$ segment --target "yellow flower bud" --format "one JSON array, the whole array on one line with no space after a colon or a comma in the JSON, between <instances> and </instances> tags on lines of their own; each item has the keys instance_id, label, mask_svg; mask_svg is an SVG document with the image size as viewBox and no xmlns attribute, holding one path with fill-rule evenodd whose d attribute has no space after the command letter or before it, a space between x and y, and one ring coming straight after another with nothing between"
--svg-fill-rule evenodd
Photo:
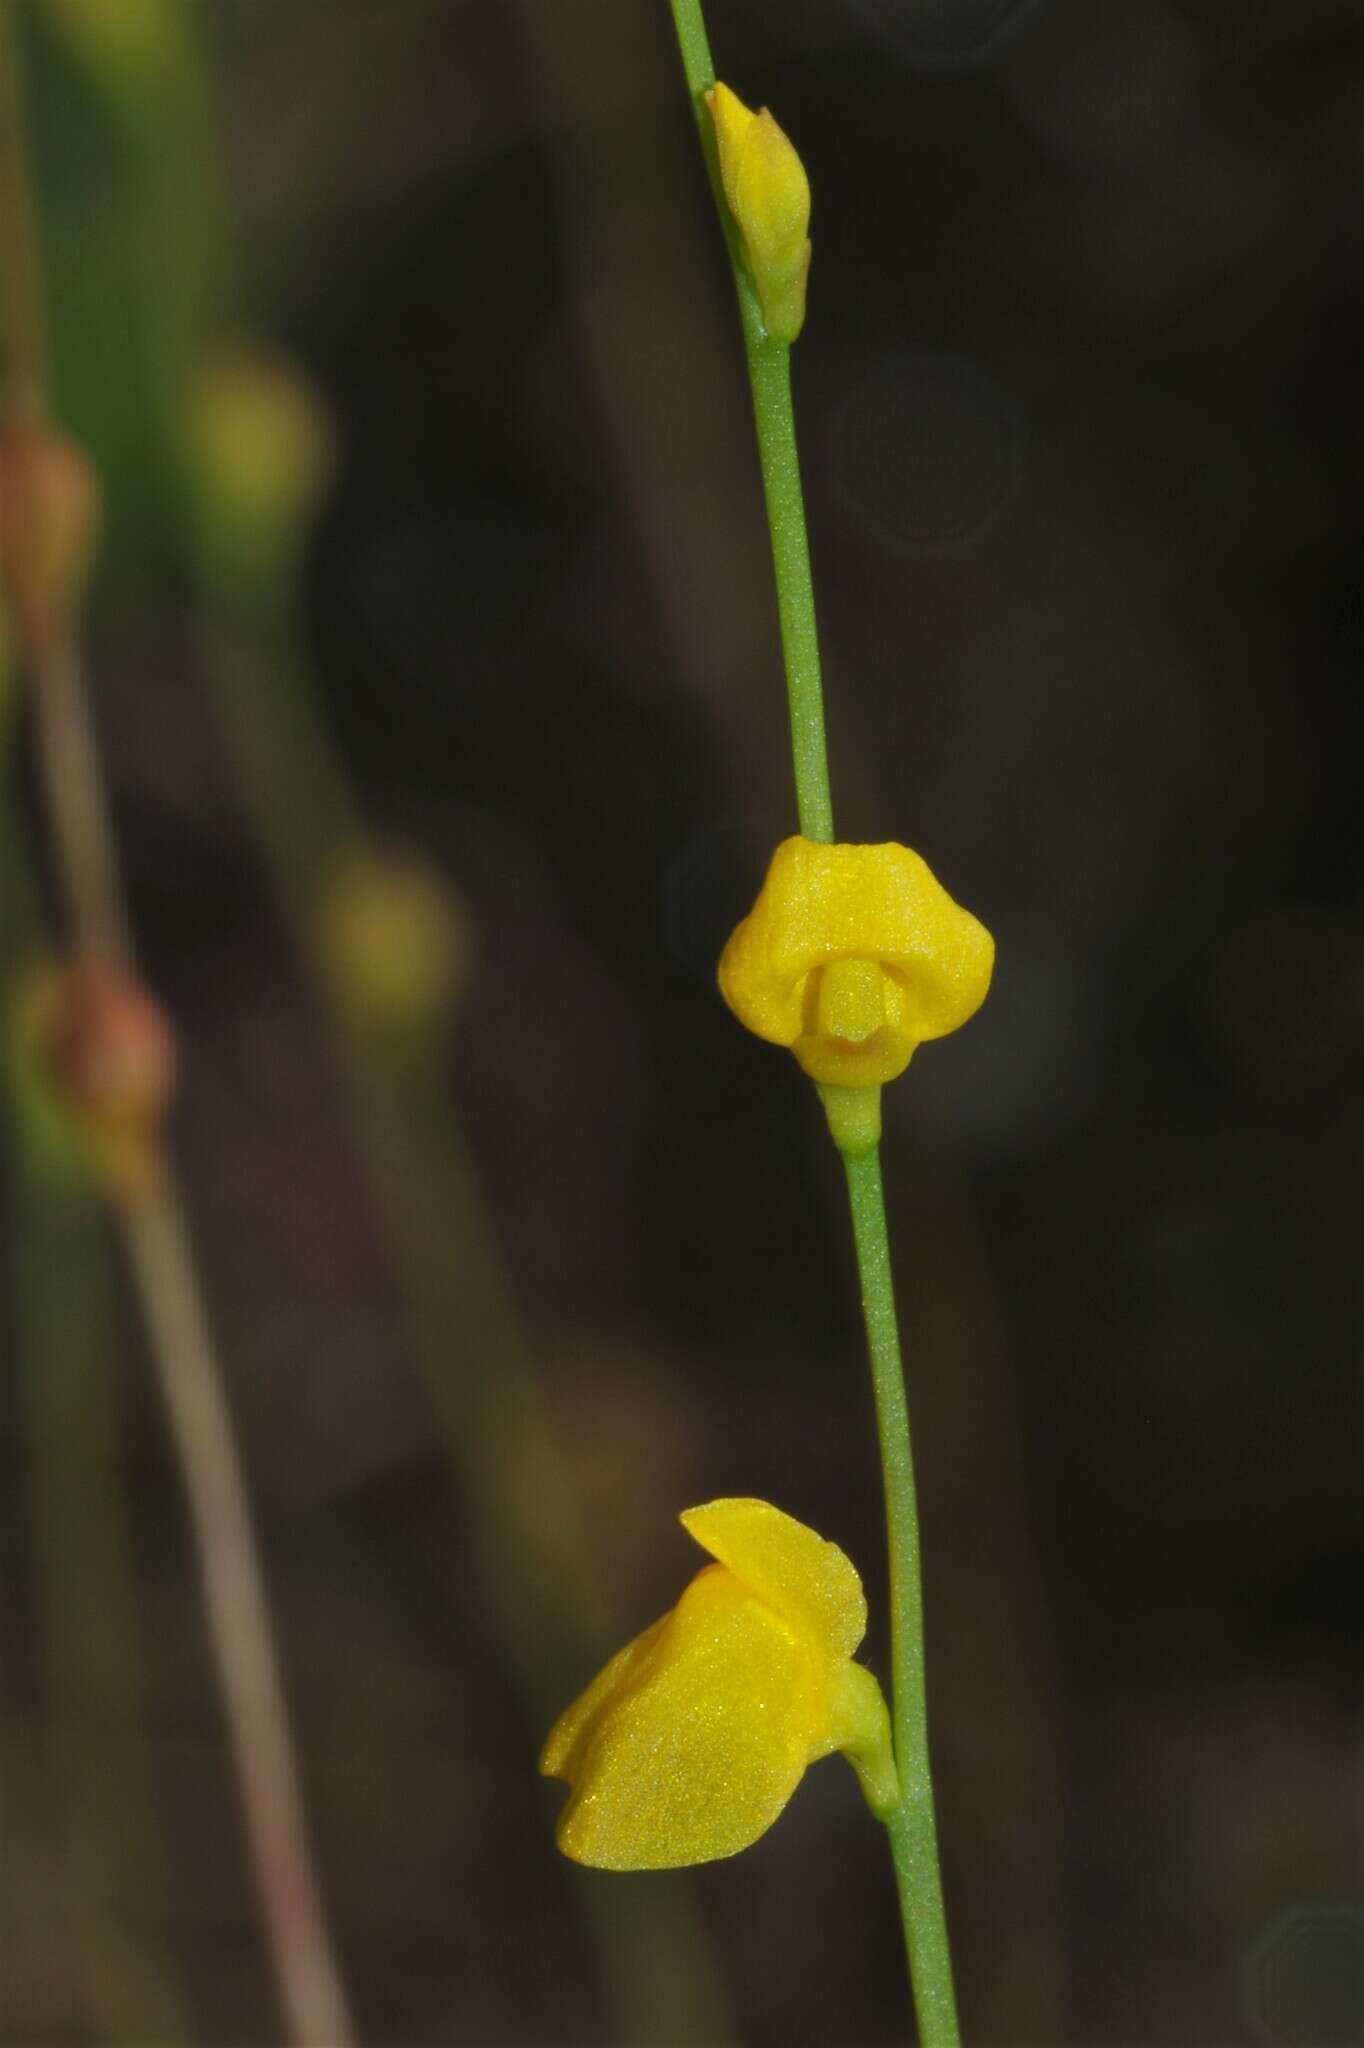
<instances>
[{"instance_id":1,"label":"yellow flower bud","mask_svg":"<svg viewBox=\"0 0 1364 2048\"><path fill-rule=\"evenodd\" d=\"M111 7L106 0L44 0L42 11L75 60L86 67L91 78L125 116L146 120L147 106L158 104L157 95L174 89L194 62L192 39L195 9L184 0L121 0Z\"/></svg>"},{"instance_id":2,"label":"yellow flower bud","mask_svg":"<svg viewBox=\"0 0 1364 2048\"><path fill-rule=\"evenodd\" d=\"M555 1836L563 1853L584 1864L618 1870L669 1868L727 1857L750 1845L777 1819L809 1764L839 1748L854 1762L869 1804L883 1818L899 1800L885 1703L873 1674L851 1660L866 1628L866 1607L859 1576L845 1553L807 1527L759 1499L725 1499L685 1512L680 1519L694 1539L718 1561L699 1572L675 1608L619 1653L553 1727L539 1763L543 1773L565 1779L572 1788Z\"/></svg>"},{"instance_id":3,"label":"yellow flower bud","mask_svg":"<svg viewBox=\"0 0 1364 2048\"><path fill-rule=\"evenodd\" d=\"M804 324L806 288L811 252L809 239L810 191L805 170L793 146L766 107L754 114L723 82L705 96L714 122L722 188L740 232L744 260L757 293L765 326L774 338L788 343L795 340Z\"/></svg>"},{"instance_id":4,"label":"yellow flower bud","mask_svg":"<svg viewBox=\"0 0 1364 2048\"><path fill-rule=\"evenodd\" d=\"M919 855L898 844L827 845L792 836L777 848L754 907L732 935L720 960L720 992L741 1022L763 1039L789 1048L814 1081L837 1088L873 1088L901 1073L920 1042L944 1035L966 1021L983 1002L991 979L995 946L989 932L947 895Z\"/></svg>"},{"instance_id":5,"label":"yellow flower bud","mask_svg":"<svg viewBox=\"0 0 1364 2048\"><path fill-rule=\"evenodd\" d=\"M206 541L216 570L256 578L290 564L333 476L336 456L332 427L321 401L298 371L266 354L235 352L205 363L190 389L186 414L187 447L199 493Z\"/></svg>"},{"instance_id":6,"label":"yellow flower bud","mask_svg":"<svg viewBox=\"0 0 1364 2048\"><path fill-rule=\"evenodd\" d=\"M369 854L345 861L323 901L319 932L322 955L337 994L349 1013L369 1027L404 1034L439 1024L458 995L468 965L472 938L455 894L436 873L413 860Z\"/></svg>"}]
</instances>

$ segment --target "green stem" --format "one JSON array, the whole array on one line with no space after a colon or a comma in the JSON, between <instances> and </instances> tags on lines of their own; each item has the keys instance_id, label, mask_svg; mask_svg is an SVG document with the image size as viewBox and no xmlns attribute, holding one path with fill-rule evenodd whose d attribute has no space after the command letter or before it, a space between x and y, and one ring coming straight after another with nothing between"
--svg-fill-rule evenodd
<instances>
[{"instance_id":1,"label":"green stem","mask_svg":"<svg viewBox=\"0 0 1364 2048\"><path fill-rule=\"evenodd\" d=\"M794 771L801 834L807 839L829 843L835 838L827 759L821 673L808 544L790 386L790 346L754 331L756 305L750 310L740 298L767 513L771 535L788 698Z\"/></svg>"},{"instance_id":2,"label":"green stem","mask_svg":"<svg viewBox=\"0 0 1364 2048\"><path fill-rule=\"evenodd\" d=\"M672 12L679 43L688 90L693 100L704 139L706 116L702 105L703 97L714 85L716 76L703 16L700 0L671 0Z\"/></svg>"},{"instance_id":3,"label":"green stem","mask_svg":"<svg viewBox=\"0 0 1364 2048\"><path fill-rule=\"evenodd\" d=\"M892 1664L892 1725L902 1801L887 1823L900 1897L921 2048L953 2048L959 2038L938 1855L928 1736L917 1497L878 1147L868 1151L844 1156L875 1402L889 1536Z\"/></svg>"},{"instance_id":4,"label":"green stem","mask_svg":"<svg viewBox=\"0 0 1364 2048\"><path fill-rule=\"evenodd\" d=\"M917 1504L878 1148L861 1137L844 1154L875 1398L887 1513L892 1605L893 1731L902 1802L886 1821L900 1899L921 2048L956 2048L959 2036L938 1856L928 1741ZM790 386L790 349L768 336L739 254L736 231L718 183L714 140L703 97L716 80L699 0L670 0L688 86L735 276L752 392L767 512L771 532L789 705L797 797L802 835L831 843L834 838L815 612Z\"/></svg>"},{"instance_id":5,"label":"green stem","mask_svg":"<svg viewBox=\"0 0 1364 2048\"><path fill-rule=\"evenodd\" d=\"M766 509L771 537L788 697L799 822L803 837L828 843L834 840L816 616L790 384L790 346L769 336L740 255L736 231L719 183L714 137L705 97L716 81L699 0L670 0L703 151L733 267L751 385Z\"/></svg>"}]
</instances>

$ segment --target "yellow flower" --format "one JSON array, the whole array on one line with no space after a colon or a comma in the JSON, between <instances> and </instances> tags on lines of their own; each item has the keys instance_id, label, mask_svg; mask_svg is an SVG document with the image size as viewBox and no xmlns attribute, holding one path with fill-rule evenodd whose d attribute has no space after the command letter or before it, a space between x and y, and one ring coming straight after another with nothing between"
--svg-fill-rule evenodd
<instances>
[{"instance_id":1,"label":"yellow flower","mask_svg":"<svg viewBox=\"0 0 1364 2048\"><path fill-rule=\"evenodd\" d=\"M900 845L827 845L792 836L777 848L755 905L725 946L718 973L721 993L740 1021L761 1038L788 1047L814 1081L837 1088L874 1088L902 1072L920 1042L944 1035L965 1022L983 1002L991 979L995 946L987 930L948 896L919 855Z\"/></svg>"},{"instance_id":2,"label":"yellow flower","mask_svg":"<svg viewBox=\"0 0 1364 2048\"><path fill-rule=\"evenodd\" d=\"M554 1725L539 1762L543 1774L564 1778L573 1789L556 1828L559 1848L579 1863L615 1870L671 1868L730 1856L751 1844L777 1819L809 1764L839 1748L854 1762L871 1808L883 1817L899 1804L886 1707L874 1675L851 1660L866 1628L866 1606L858 1573L841 1549L776 1508L757 1499L723 1499L685 1512L680 1519L693 1538L716 1559L690 1583L676 1607L620 1652Z\"/></svg>"},{"instance_id":3,"label":"yellow flower","mask_svg":"<svg viewBox=\"0 0 1364 2048\"><path fill-rule=\"evenodd\" d=\"M745 262L757 293L766 329L774 338L789 343L796 339L804 322L806 287L811 251L809 238L810 192L805 170L794 147L766 107L755 114L722 82L705 96L714 122L722 188L740 232Z\"/></svg>"}]
</instances>

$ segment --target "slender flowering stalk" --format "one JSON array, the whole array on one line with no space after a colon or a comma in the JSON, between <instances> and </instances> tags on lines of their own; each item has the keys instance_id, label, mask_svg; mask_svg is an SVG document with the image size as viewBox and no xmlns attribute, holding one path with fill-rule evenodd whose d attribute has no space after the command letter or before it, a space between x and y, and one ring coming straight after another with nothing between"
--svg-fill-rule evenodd
<instances>
[{"instance_id":1,"label":"slender flowering stalk","mask_svg":"<svg viewBox=\"0 0 1364 2048\"><path fill-rule=\"evenodd\" d=\"M146 1103L135 1133L138 1171L107 1178L106 1189L120 1228L181 1473L205 1602L207 1630L235 1765L252 1872L290 2033L297 2042L347 2048L354 2036L312 1855L250 1503L177 1186L161 1133L161 1116ZM96 744L76 615L84 550L83 504L67 486L70 455L45 425L45 390L17 74L11 43L14 8L0 3L0 307L10 348L8 398L3 408L5 471L0 476L0 565L9 615L35 706L38 771L71 928L72 984L136 987L129 923Z\"/></svg>"},{"instance_id":2,"label":"slender flowering stalk","mask_svg":"<svg viewBox=\"0 0 1364 2048\"><path fill-rule=\"evenodd\" d=\"M790 343L776 339L765 325L758 293L743 259L739 231L724 192L713 120L706 101L717 82L699 0L670 0L703 151L733 264L751 388L773 557L788 694L799 820L803 837L831 843L834 827L825 738L822 680L808 542L790 387Z\"/></svg>"},{"instance_id":3,"label":"slender flowering stalk","mask_svg":"<svg viewBox=\"0 0 1364 2048\"><path fill-rule=\"evenodd\" d=\"M873 1381L888 1522L893 1680L892 1727L900 1796L886 1819L901 1903L918 2029L923 2048L954 2048L959 2038L937 1846L926 1709L919 1532L910 1434L879 1161L879 1074L866 1087L824 1079L821 1089L833 1134L844 1156ZM699 0L670 0L689 92L732 260L749 369L772 546L788 688L796 793L803 840L834 840L816 623L790 388L790 346L766 322L752 251L736 218L735 181L722 164L727 113L715 119L716 78ZM829 1012L827 1042L842 1049L885 1045L885 994L906 986L901 956L876 945L869 961L825 945L817 930L806 970L819 1019ZM983 998L993 949L982 933L974 965L961 975L957 991L963 1016ZM793 912L802 931L816 928L822 907L818 894ZM789 931L791 904L780 904L774 924ZM820 1080L819 1048L801 1063ZM878 854L885 849L835 849L838 853ZM776 1029L761 1034L795 1043Z\"/></svg>"}]
</instances>

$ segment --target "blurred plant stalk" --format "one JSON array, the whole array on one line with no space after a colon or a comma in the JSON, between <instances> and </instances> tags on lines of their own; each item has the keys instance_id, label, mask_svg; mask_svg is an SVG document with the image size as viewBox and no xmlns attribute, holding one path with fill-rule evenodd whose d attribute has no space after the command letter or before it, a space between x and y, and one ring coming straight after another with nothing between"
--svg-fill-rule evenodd
<instances>
[{"instance_id":1,"label":"blurred plant stalk","mask_svg":"<svg viewBox=\"0 0 1364 2048\"><path fill-rule=\"evenodd\" d=\"M107 1178L105 1186L124 1245L185 1490L209 1637L237 1778L251 1868L284 2013L296 2041L345 2048L354 2036L313 1859L249 1499L195 1266L185 1214L158 1116L148 1116L142 1133L145 1173ZM54 482L61 443L46 427L46 377L39 319L22 106L14 44L15 6L0 10L0 287L11 368L3 408L5 458L0 543L9 622L34 708L38 776L48 810L54 860L69 915L69 959L76 968L113 972L136 984L130 929L93 728L77 615L85 567L70 531L80 511Z\"/></svg>"},{"instance_id":2,"label":"blurred plant stalk","mask_svg":"<svg viewBox=\"0 0 1364 2048\"><path fill-rule=\"evenodd\" d=\"M328 439L319 405L300 378L272 360L239 358L207 367L192 414L207 679L273 883L321 994L352 1129L401 1290L410 1341L455 1479L471 1508L479 1563L503 1658L537 1730L612 1637L538 1382L504 1278L444 1065L449 1031L477 941L452 890L424 863L379 849L367 834L294 622L294 571L307 521L328 474ZM735 2038L712 1955L680 1877L609 1890L577 1871L569 1881L594 1938L621 2039L633 2043L725 2043Z\"/></svg>"},{"instance_id":3,"label":"blurred plant stalk","mask_svg":"<svg viewBox=\"0 0 1364 2048\"><path fill-rule=\"evenodd\" d=\"M290 367L261 354L208 355L177 304L170 319L150 308L138 329L150 358L136 382L160 413L149 428L182 492L176 533L192 532L205 607L201 647L220 727L282 907L321 994L354 1136L403 1295L411 1341L451 1469L473 1512L479 1561L504 1656L536 1735L615 1635L543 1405L539 1379L505 1283L445 1068L444 1050L471 943L462 908L440 878L418 862L375 846L366 830L295 622L296 571L314 509L331 473L331 432L316 397ZM96 86L133 159L147 226L149 271L182 275L188 249L195 283L232 276L234 229L190 13L182 0L142 0L142 26L121 32L102 0L43 0L53 26ZM729 2043L735 2036L726 1996L685 1876L606 1888L576 1870L568 1878L593 1942L620 2039L636 2044ZM232 306L217 305L217 316L230 330Z\"/></svg>"},{"instance_id":4,"label":"blurred plant stalk","mask_svg":"<svg viewBox=\"0 0 1364 2048\"><path fill-rule=\"evenodd\" d=\"M86 1177L54 1154L26 1093L13 1055L5 1063L15 1237L15 1333L25 1404L30 1505L40 1596L51 1754L64 1806L63 1826L84 2005L102 2039L187 2041L193 2037L176 1963L165 1935L166 1871L142 1730L137 1599L123 1475L120 1419L106 1337L117 1316L103 1206ZM0 684L0 920L11 970L43 953L38 894L20 829L17 778L9 771L13 737L6 677Z\"/></svg>"},{"instance_id":5,"label":"blurred plant stalk","mask_svg":"<svg viewBox=\"0 0 1364 2048\"><path fill-rule=\"evenodd\" d=\"M445 1069L443 1051L469 940L460 907L437 876L369 840L294 620L297 559L330 463L330 433L314 395L289 368L262 356L204 357L204 319L195 332L178 303L168 317L150 304L137 322L137 388L159 415L145 425L182 492L174 530L193 532L205 607L201 647L221 727L279 899L321 993L356 1142L402 1290L412 1343L451 1468L473 1510L480 1564L504 1655L536 1737L620 1629L605 1613L540 1393L539 1378L505 1285ZM223 280L231 276L234 233L189 12L181 0L141 0L142 27L121 31L104 0L44 0L45 15L98 93L130 155L152 276ZM620 2039L637 2044L728 2043L735 2035L714 1955L683 1876L605 1888L577 1870L566 1874L594 1947ZM233 306L219 303L215 316L231 331Z\"/></svg>"}]
</instances>

